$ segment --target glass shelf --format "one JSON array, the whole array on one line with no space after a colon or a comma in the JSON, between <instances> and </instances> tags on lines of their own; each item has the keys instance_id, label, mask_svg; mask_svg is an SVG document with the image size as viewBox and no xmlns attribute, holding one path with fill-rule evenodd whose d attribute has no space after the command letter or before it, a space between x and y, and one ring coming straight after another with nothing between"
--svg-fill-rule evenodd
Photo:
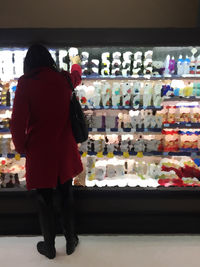
<instances>
[{"instance_id":1,"label":"glass shelf","mask_svg":"<svg viewBox=\"0 0 200 267\"><path fill-rule=\"evenodd\" d=\"M10 133L10 129L8 128L2 128L4 129L0 129L0 133Z\"/></svg>"},{"instance_id":2,"label":"glass shelf","mask_svg":"<svg viewBox=\"0 0 200 267\"><path fill-rule=\"evenodd\" d=\"M12 153L7 153L9 154L0 154L0 158L1 157L14 158L16 154ZM25 154L20 154L20 157L25 157Z\"/></svg>"},{"instance_id":3,"label":"glass shelf","mask_svg":"<svg viewBox=\"0 0 200 267\"><path fill-rule=\"evenodd\" d=\"M129 106L98 106L94 107L88 106L82 106L83 110L110 110L110 109L113 110L141 110L145 109L158 110L162 110L163 107L162 106L158 107L152 106L140 106L137 108L136 108Z\"/></svg>"},{"instance_id":4,"label":"glass shelf","mask_svg":"<svg viewBox=\"0 0 200 267\"><path fill-rule=\"evenodd\" d=\"M149 80L187 80L191 79L194 80L194 79L198 80L200 79L200 75L198 73L197 75L179 76L180 75L166 76L130 76L114 76L110 75L106 76L96 75L82 76L82 80L146 80L144 81Z\"/></svg>"},{"instance_id":5,"label":"glass shelf","mask_svg":"<svg viewBox=\"0 0 200 267\"><path fill-rule=\"evenodd\" d=\"M185 151L169 152L157 151L154 151L150 152L142 152L143 156L158 156L162 157L173 156L184 156L195 157L199 157L200 155L200 151L193 152L191 151ZM119 151L121 152L113 152L113 155L116 156L123 156L123 152ZM137 156L138 152L133 151L129 151L131 152L128 152L130 156ZM95 152L89 152L91 151L87 152L87 155L91 156L95 156L99 153ZM108 152L103 152L102 154L103 156L107 156ZM81 155L83 155L83 152L80 152Z\"/></svg>"},{"instance_id":6,"label":"glass shelf","mask_svg":"<svg viewBox=\"0 0 200 267\"><path fill-rule=\"evenodd\" d=\"M13 107L2 105L0 105L0 110L11 110L12 108Z\"/></svg>"},{"instance_id":7,"label":"glass shelf","mask_svg":"<svg viewBox=\"0 0 200 267\"><path fill-rule=\"evenodd\" d=\"M135 129L131 128L89 128L89 132L94 133L106 132L107 133L123 133L132 132L130 133L139 132L145 132L143 133L149 132L153 132L157 133L157 132L161 133L162 129L160 128L139 128Z\"/></svg>"}]
</instances>

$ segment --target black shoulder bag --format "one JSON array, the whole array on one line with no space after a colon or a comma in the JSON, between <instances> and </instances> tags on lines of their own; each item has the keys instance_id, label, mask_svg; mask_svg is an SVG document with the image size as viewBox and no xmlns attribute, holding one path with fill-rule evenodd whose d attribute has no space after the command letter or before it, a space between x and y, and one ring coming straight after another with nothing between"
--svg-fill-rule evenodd
<instances>
[{"instance_id":1,"label":"black shoulder bag","mask_svg":"<svg viewBox=\"0 0 200 267\"><path fill-rule=\"evenodd\" d=\"M70 117L72 129L73 134L76 141L76 143L81 143L87 140L88 138L88 126L85 117L84 113L80 104L77 98L76 93L72 84L71 80L69 76L66 76L67 79L71 87L72 91L71 99L70 104Z\"/></svg>"}]
</instances>

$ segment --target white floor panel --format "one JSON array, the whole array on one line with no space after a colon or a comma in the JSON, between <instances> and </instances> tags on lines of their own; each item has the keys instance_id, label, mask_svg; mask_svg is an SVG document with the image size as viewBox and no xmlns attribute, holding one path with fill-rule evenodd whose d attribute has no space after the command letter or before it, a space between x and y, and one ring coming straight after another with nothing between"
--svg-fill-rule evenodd
<instances>
[{"instance_id":1,"label":"white floor panel","mask_svg":"<svg viewBox=\"0 0 200 267\"><path fill-rule=\"evenodd\" d=\"M36 249L36 243L41 240L41 237L0 237L0 266L5 267L52 267L56 266L85 267L128 267L132 266L137 267L200 267L200 259L199 255L200 249L200 236L198 235L187 236L183 235L173 236L154 236L132 235L130 236L80 236L80 243L75 253L70 256L65 254L65 242L63 237L57 237L56 242L57 256L54 260L50 260L39 254Z\"/></svg>"}]
</instances>

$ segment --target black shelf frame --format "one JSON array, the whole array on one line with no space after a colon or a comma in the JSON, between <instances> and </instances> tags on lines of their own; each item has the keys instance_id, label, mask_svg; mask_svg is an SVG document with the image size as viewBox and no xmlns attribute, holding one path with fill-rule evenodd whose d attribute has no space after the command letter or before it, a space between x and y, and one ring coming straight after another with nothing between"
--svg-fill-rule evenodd
<instances>
[{"instance_id":1,"label":"black shelf frame","mask_svg":"<svg viewBox=\"0 0 200 267\"><path fill-rule=\"evenodd\" d=\"M192 188L174 188L176 187L165 188L161 187L157 188L141 188L137 187L133 188L108 188L110 187L100 188L96 187L92 188L74 187L76 218L76 226L79 234L99 234L110 233L114 234L147 233L200 233L199 225L200 221L200 188L196 187ZM1 216L0 225L0 235L27 234L40 234L39 224L37 214L37 206L34 190L29 192L24 189L5 189L0 192L0 212ZM62 232L58 223L57 234ZM56 193L55 194L55 207L57 202Z\"/></svg>"},{"instance_id":2,"label":"black shelf frame","mask_svg":"<svg viewBox=\"0 0 200 267\"><path fill-rule=\"evenodd\" d=\"M166 188L162 187L156 188L142 188L138 187L134 188L110 188L106 187L100 188L94 187L90 188L74 187L77 224L77 229L79 233L147 233L200 233L200 188ZM191 28L141 29L119 29L115 28L105 29L72 29L40 28L6 29L0 29L0 47L27 47L31 44L39 41L53 48L74 46L81 47L106 47L119 46L130 47L173 46L200 46L200 28ZM28 192L24 189L0 189L0 234L36 234L40 233L36 209L35 191ZM58 226L58 233L61 231Z\"/></svg>"},{"instance_id":3,"label":"black shelf frame","mask_svg":"<svg viewBox=\"0 0 200 267\"><path fill-rule=\"evenodd\" d=\"M26 47L35 42L41 42L52 47L69 46L91 47L96 46L96 47L107 46L140 46L144 47L149 46L196 46L200 45L200 28L125 28L55 28L2 28L0 31L0 47L8 47L19 46Z\"/></svg>"}]
</instances>

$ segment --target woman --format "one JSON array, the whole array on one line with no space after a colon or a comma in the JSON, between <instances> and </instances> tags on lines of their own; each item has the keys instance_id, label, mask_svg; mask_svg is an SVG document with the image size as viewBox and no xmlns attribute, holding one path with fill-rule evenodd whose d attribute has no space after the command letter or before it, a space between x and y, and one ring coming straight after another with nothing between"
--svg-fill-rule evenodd
<instances>
[{"instance_id":1,"label":"woman","mask_svg":"<svg viewBox=\"0 0 200 267\"><path fill-rule=\"evenodd\" d=\"M61 219L64 233L67 242L66 251L68 255L73 253L78 243L78 238L74 230L73 209L72 179L82 171L82 166L78 149L74 138L72 132L69 115L69 108L71 93L71 88L65 76L69 76L75 88L81 81L81 69L79 65L80 59L78 56L71 58L72 63L71 74L63 71L59 72L54 61L49 52L44 46L37 44L31 46L26 55L24 62L24 75L19 78L18 84L14 101L13 110L11 121L11 131L14 144L17 152L26 154L26 178L28 190L36 189L38 200L40 224L42 233L45 241L37 244L38 252L51 259L56 256L55 243L55 218L53 210L53 187L58 189L60 197L60 201Z\"/></svg>"}]
</instances>

